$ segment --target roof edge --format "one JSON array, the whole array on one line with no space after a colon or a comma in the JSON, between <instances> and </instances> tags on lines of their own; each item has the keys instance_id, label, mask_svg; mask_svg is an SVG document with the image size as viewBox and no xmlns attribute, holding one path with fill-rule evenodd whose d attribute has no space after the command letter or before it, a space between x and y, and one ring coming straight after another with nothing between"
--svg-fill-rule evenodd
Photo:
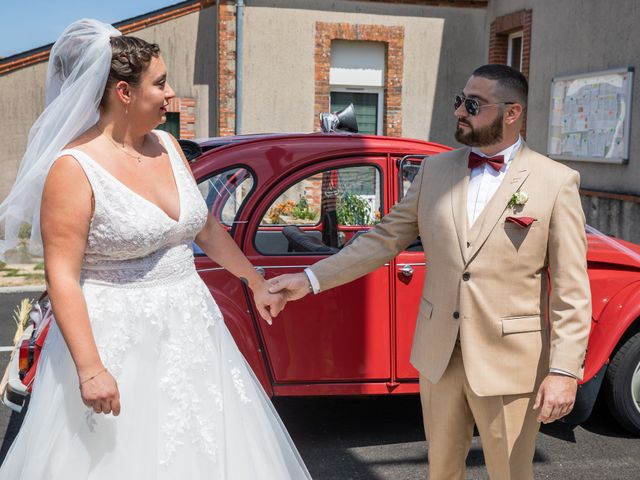
<instances>
[{"instance_id":1,"label":"roof edge","mask_svg":"<svg viewBox=\"0 0 640 480\"><path fill-rule=\"evenodd\" d=\"M118 22L112 25L126 35L139 30L163 23L200 10L215 4L214 0L187 0ZM0 76L48 60L53 43L52 43L7 57L0 60Z\"/></svg>"}]
</instances>

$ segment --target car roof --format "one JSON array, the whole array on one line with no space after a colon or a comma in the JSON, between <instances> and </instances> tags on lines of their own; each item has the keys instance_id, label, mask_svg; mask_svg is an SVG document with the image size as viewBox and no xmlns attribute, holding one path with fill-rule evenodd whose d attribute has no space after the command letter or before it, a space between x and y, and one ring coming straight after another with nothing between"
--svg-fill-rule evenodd
<instances>
[{"instance_id":1,"label":"car roof","mask_svg":"<svg viewBox=\"0 0 640 480\"><path fill-rule=\"evenodd\" d=\"M203 153L213 149L232 144L251 141L261 139L269 138L288 137L292 135L312 135L314 134L296 133L256 133L254 134L247 134L217 137L201 138L193 140L195 142L199 145L203 152Z\"/></svg>"},{"instance_id":2,"label":"car roof","mask_svg":"<svg viewBox=\"0 0 640 480\"><path fill-rule=\"evenodd\" d=\"M420 139L416 139L405 137L392 137L377 135L362 134L345 132L333 132L329 133L319 132L312 132L310 133L263 133L247 134L219 137L201 138L193 140L200 148L204 154L212 150L227 146L260 141L280 139L299 139L303 138L316 139L321 138L325 140L329 138L340 139L348 138L368 140L369 139L378 142L387 140L394 143L401 141L415 142L438 147L447 150L451 148L441 144Z\"/></svg>"}]
</instances>

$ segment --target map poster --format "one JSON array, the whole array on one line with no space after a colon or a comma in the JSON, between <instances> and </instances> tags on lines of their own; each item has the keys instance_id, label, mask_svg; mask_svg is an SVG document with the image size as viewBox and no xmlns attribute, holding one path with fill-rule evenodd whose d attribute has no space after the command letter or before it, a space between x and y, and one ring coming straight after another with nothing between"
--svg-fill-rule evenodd
<instances>
[{"instance_id":1,"label":"map poster","mask_svg":"<svg viewBox=\"0 0 640 480\"><path fill-rule=\"evenodd\" d=\"M572 160L609 163L625 163L629 157L629 144L631 101L631 94L633 79L633 68L626 68L579 75L553 78L551 88L549 130L547 150L551 158L562 160Z\"/></svg>"}]
</instances>

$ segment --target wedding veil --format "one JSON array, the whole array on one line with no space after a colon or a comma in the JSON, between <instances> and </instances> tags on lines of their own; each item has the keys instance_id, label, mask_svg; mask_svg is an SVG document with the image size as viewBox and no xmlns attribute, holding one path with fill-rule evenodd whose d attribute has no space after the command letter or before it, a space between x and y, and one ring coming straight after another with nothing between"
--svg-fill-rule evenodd
<instances>
[{"instance_id":1,"label":"wedding veil","mask_svg":"<svg viewBox=\"0 0 640 480\"><path fill-rule=\"evenodd\" d=\"M40 213L41 197L45 180L51 166L61 150L70 142L96 123L99 117L99 105L104 91L110 68L112 55L110 37L122 34L110 25L91 19L82 19L68 26L53 46L50 54L45 91L45 109L31 128L25 153L19 168L16 180L8 196L0 205L0 258L4 258L7 251L18 246L20 241L19 234L22 224L28 224L32 228L28 244L29 253L42 254L42 242L40 230Z\"/></svg>"}]
</instances>

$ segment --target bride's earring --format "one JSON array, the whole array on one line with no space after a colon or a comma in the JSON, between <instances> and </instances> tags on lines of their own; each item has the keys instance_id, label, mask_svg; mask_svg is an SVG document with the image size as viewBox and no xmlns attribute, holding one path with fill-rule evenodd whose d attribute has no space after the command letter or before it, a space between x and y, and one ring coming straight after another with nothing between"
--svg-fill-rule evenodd
<instances>
[{"instance_id":1,"label":"bride's earring","mask_svg":"<svg viewBox=\"0 0 640 480\"><path fill-rule=\"evenodd\" d=\"M129 103L127 102L125 105L125 115L128 115L128 107Z\"/></svg>"}]
</instances>

